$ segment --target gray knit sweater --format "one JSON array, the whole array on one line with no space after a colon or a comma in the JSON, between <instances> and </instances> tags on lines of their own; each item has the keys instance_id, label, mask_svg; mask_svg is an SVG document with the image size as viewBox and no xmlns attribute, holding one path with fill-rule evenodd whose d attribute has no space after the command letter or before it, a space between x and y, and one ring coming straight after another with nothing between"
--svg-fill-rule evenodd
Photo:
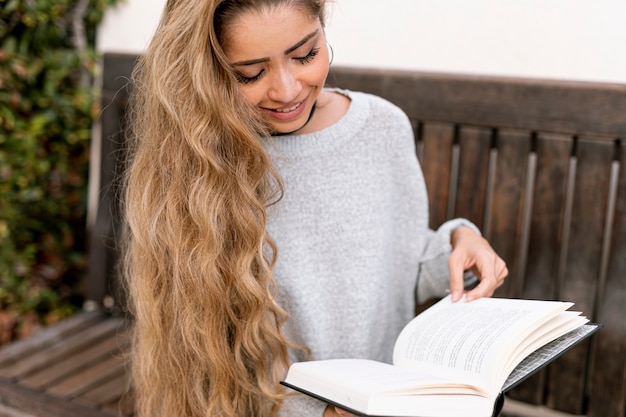
<instances>
[{"instance_id":1,"label":"gray knit sweater","mask_svg":"<svg viewBox=\"0 0 626 417\"><path fill-rule=\"evenodd\" d=\"M395 339L404 325L413 317L416 297L421 301L444 294L449 285L447 258L451 251L450 232L461 224L472 225L461 219L447 222L435 232L428 228L428 208L425 182L416 157L412 131L408 118L399 108L379 97L357 92L339 91L351 99L350 107L342 119L324 130L310 134L274 137L274 145L268 147L284 181L285 191L283 199L268 211L268 230L279 248L275 276L280 291L279 300L290 316L286 331L291 338L308 346L314 359L353 357L390 362ZM281 417L320 417L326 405L307 397L298 396L286 400L280 412ZM294 362L303 359L293 355Z\"/></svg>"}]
</instances>

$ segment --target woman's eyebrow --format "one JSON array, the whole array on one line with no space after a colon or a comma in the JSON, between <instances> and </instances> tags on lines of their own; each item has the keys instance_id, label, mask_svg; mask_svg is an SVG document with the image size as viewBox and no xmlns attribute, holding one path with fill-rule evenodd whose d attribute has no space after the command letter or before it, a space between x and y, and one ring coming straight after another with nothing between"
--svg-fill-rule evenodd
<instances>
[{"instance_id":1,"label":"woman's eyebrow","mask_svg":"<svg viewBox=\"0 0 626 417\"><path fill-rule=\"evenodd\" d=\"M319 30L320 29L316 29L315 31L311 33L306 36L300 41L291 47L284 51L285 55L289 54L296 50L307 42L312 38L318 34Z\"/></svg>"},{"instance_id":2,"label":"woman's eyebrow","mask_svg":"<svg viewBox=\"0 0 626 417\"><path fill-rule=\"evenodd\" d=\"M310 39L314 37L319 33L319 29L317 29L311 33L307 35L301 40L294 45L285 50L283 54L287 55L293 52L310 40ZM253 65L269 61L269 57L260 58L236 62L230 65L235 66L246 66Z\"/></svg>"}]
</instances>

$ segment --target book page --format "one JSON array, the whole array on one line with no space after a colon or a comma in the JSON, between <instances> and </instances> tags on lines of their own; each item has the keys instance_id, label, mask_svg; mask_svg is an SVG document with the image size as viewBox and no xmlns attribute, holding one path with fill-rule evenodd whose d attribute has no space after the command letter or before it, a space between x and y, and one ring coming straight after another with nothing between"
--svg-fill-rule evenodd
<instances>
[{"instance_id":1,"label":"book page","mask_svg":"<svg viewBox=\"0 0 626 417\"><path fill-rule=\"evenodd\" d=\"M520 342L551 318L570 307L571 303L544 301L509 299L485 298L468 303L463 300L453 304L449 296L441 301L412 320L398 337L394 351L394 365L419 369L431 369L453 370L455 374L464 375L476 383L496 391L490 369L496 368L500 358L507 358Z\"/></svg>"},{"instance_id":2,"label":"book page","mask_svg":"<svg viewBox=\"0 0 626 417\"><path fill-rule=\"evenodd\" d=\"M580 315L580 312L566 311L558 314L543 325L541 332L533 332L525 339L519 342L517 346L508 357L498 363L497 381L505 381L511 371L515 367L530 354L539 348L556 339L560 336L580 327L589 322L587 318Z\"/></svg>"},{"instance_id":3,"label":"book page","mask_svg":"<svg viewBox=\"0 0 626 417\"><path fill-rule=\"evenodd\" d=\"M415 416L416 410L420 410L420 414L435 416L450 416L465 417L469 409L481 410L482 415L493 406L493 399L481 389L429 374L407 370L389 364L363 359L331 359L296 363L291 366L285 379L281 384L334 405L338 405L350 411L355 410L368 414L377 415Z\"/></svg>"},{"instance_id":4,"label":"book page","mask_svg":"<svg viewBox=\"0 0 626 417\"><path fill-rule=\"evenodd\" d=\"M346 390L363 395L415 393L425 394L432 393L479 394L480 390L439 376L426 373L419 373L384 363L365 359L332 359L297 363L291 366L285 381L291 384L317 392L326 388L331 388L335 391L341 392Z\"/></svg>"},{"instance_id":5,"label":"book page","mask_svg":"<svg viewBox=\"0 0 626 417\"><path fill-rule=\"evenodd\" d=\"M562 354L581 340L596 332L601 326L597 324L585 324L563 335L530 354L523 360L507 378L501 390L505 392L513 388L538 369L543 367Z\"/></svg>"}]
</instances>

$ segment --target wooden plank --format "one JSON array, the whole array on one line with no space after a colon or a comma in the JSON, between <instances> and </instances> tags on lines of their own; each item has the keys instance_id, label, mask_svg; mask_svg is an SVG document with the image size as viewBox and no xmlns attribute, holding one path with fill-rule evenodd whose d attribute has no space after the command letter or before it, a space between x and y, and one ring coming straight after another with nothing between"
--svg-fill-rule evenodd
<instances>
[{"instance_id":1,"label":"wooden plank","mask_svg":"<svg viewBox=\"0 0 626 417\"><path fill-rule=\"evenodd\" d=\"M558 255L565 187L571 152L571 140L569 136L539 133L535 138L534 149L536 156L536 171L533 203L528 250L528 256L522 281L521 293L515 294L524 298L537 299L554 299L556 294L556 281L558 261ZM547 380L547 372L541 371L533 376L510 392L509 396L516 400L531 404L539 405L543 403Z\"/></svg>"},{"instance_id":2,"label":"wooden plank","mask_svg":"<svg viewBox=\"0 0 626 417\"><path fill-rule=\"evenodd\" d=\"M463 217L477 225L479 229L483 228L487 183L492 134L491 129L462 126L458 131L458 140L460 152L459 165L459 178L456 193L456 200L454 208L449 217Z\"/></svg>"},{"instance_id":3,"label":"wooden plank","mask_svg":"<svg viewBox=\"0 0 626 417\"><path fill-rule=\"evenodd\" d=\"M611 255L608 266L606 281L601 296L602 301L597 310L597 315L594 319L606 326L593 337L592 344L592 367L589 378L589 394L588 417L624 417L626 413L626 323L624 316L626 309L626 288L625 284L626 270L626 147L622 146L618 150L617 159L620 163L620 170L618 175L617 200L612 228Z\"/></svg>"},{"instance_id":4,"label":"wooden plank","mask_svg":"<svg viewBox=\"0 0 626 417\"><path fill-rule=\"evenodd\" d=\"M540 299L553 299L557 297L556 281L558 262L558 257L565 199L566 181L572 149L572 137L564 135L544 134L540 133L537 137L535 151L537 155L537 170L534 203L527 265L522 294L523 298Z\"/></svg>"},{"instance_id":5,"label":"wooden plank","mask_svg":"<svg viewBox=\"0 0 626 417\"><path fill-rule=\"evenodd\" d=\"M519 221L525 202L524 198L527 185L527 162L530 151L530 132L503 130L498 132L496 143L497 147L496 165L493 183L493 194L490 211L491 215L489 228L490 232L489 240L493 247L505 261L509 270L509 276L502 287L498 289L496 295L501 296L509 296L516 280L523 280L523 277L516 276L517 267L516 262L520 237Z\"/></svg>"},{"instance_id":6,"label":"wooden plank","mask_svg":"<svg viewBox=\"0 0 626 417\"><path fill-rule=\"evenodd\" d=\"M126 108L131 90L130 78L132 70L138 57L136 54L108 53L103 55L102 110L99 121L100 127L100 171L92 174L98 176L98 189L93 191L98 193L98 203L96 219L90 236L89 263L89 273L85 275L84 284L87 299L101 306L108 304L124 305L124 292L118 290L120 286L118 270L119 250L119 226L120 216L118 204L118 181L120 177L120 169L124 160L124 153L126 121Z\"/></svg>"},{"instance_id":7,"label":"wooden plank","mask_svg":"<svg viewBox=\"0 0 626 417\"><path fill-rule=\"evenodd\" d=\"M82 350L87 348L101 339L114 336L119 329L120 324L116 321L104 321L89 328L78 334L70 336L61 343L52 346L15 363L0 370L0 377L9 378L26 378L32 373L46 367L51 363L61 360Z\"/></svg>"},{"instance_id":8,"label":"wooden plank","mask_svg":"<svg viewBox=\"0 0 626 417\"><path fill-rule=\"evenodd\" d=\"M81 350L75 354L54 363L38 371L31 374L20 381L22 385L37 389L44 389L50 386L57 381L63 380L82 369L85 369L102 360L114 356L121 355L121 351L128 345L128 335L124 332L120 332L112 337L103 339L100 342ZM119 319L111 319L119 322ZM118 327L122 327L121 323Z\"/></svg>"},{"instance_id":9,"label":"wooden plank","mask_svg":"<svg viewBox=\"0 0 626 417\"><path fill-rule=\"evenodd\" d=\"M456 74L443 74L398 70L339 67L331 68L330 79L333 85L355 90L362 90L383 96L396 103L401 103L406 112L412 115L419 114L422 120L468 125L486 126L513 129L594 136L593 140L609 140L626 135L626 84L530 79L509 77Z\"/></svg>"},{"instance_id":10,"label":"wooden plank","mask_svg":"<svg viewBox=\"0 0 626 417\"><path fill-rule=\"evenodd\" d=\"M89 261L89 272L85 277L84 284L86 291L86 298L100 306L106 305L105 300L108 296L113 300L117 299L117 304L123 304L122 291L116 291L119 286L117 269L119 257L119 235L120 213L118 193L119 192L118 181L124 157L123 148L125 143L124 134L125 125L124 120L128 97L125 89L118 90L104 89L102 93L102 105L103 109L100 119L100 168L96 175L98 176L98 202L96 220L92 228L90 238Z\"/></svg>"},{"instance_id":11,"label":"wooden plank","mask_svg":"<svg viewBox=\"0 0 626 417\"><path fill-rule=\"evenodd\" d=\"M427 187L429 199L430 221L430 225L434 230L447 220L447 214L450 178L450 169L452 157L452 150L454 138L454 130L453 126L434 123L424 124L423 131L423 157L421 163Z\"/></svg>"},{"instance_id":12,"label":"wooden plank","mask_svg":"<svg viewBox=\"0 0 626 417\"><path fill-rule=\"evenodd\" d=\"M16 415L50 417L111 417L115 415L110 412L98 410L81 404L73 403L13 383L3 378L0 378L0 406L7 410L15 410Z\"/></svg>"},{"instance_id":13,"label":"wooden plank","mask_svg":"<svg viewBox=\"0 0 626 417\"><path fill-rule=\"evenodd\" d=\"M73 402L99 407L109 404L115 401L119 401L124 395L130 391L130 387L128 375L123 373L101 384L86 392L80 396L73 399Z\"/></svg>"},{"instance_id":14,"label":"wooden plank","mask_svg":"<svg viewBox=\"0 0 626 417\"><path fill-rule=\"evenodd\" d=\"M103 319L104 316L102 312L93 311L95 312L83 312L63 320L55 324L40 330L28 338L11 343L0 348L0 370L8 366L12 365L17 361L23 359L52 345L59 343L64 339L73 335Z\"/></svg>"},{"instance_id":15,"label":"wooden plank","mask_svg":"<svg viewBox=\"0 0 626 417\"><path fill-rule=\"evenodd\" d=\"M594 311L594 302L600 264L603 229L604 209L606 204L611 163L613 156L613 145L579 139L576 154L578 162L577 174L575 183L574 196L566 266L564 273L565 278L559 290L558 298L576 303L576 308L589 314ZM547 405L562 411L579 414L584 411L585 383L589 345L588 341L575 347L552 365L550 369L550 394Z\"/></svg>"},{"instance_id":16,"label":"wooden plank","mask_svg":"<svg viewBox=\"0 0 626 417\"><path fill-rule=\"evenodd\" d=\"M58 382L46 389L48 393L55 396L69 399L80 396L86 392L123 373L128 372L126 358L121 355L113 355L101 358L89 368L86 368L64 380Z\"/></svg>"}]
</instances>

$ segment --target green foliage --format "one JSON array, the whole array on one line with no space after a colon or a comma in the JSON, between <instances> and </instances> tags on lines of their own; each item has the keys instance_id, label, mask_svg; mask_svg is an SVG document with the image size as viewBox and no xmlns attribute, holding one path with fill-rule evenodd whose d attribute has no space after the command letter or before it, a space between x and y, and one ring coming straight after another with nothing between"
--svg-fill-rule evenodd
<instances>
[{"instance_id":1,"label":"green foliage","mask_svg":"<svg viewBox=\"0 0 626 417\"><path fill-rule=\"evenodd\" d=\"M85 229L89 147L92 123L98 111L95 91L92 80L96 67L95 32L106 8L118 0L0 0L0 310L12 310L20 313L35 312L45 321L46 317L70 315L81 300L76 299L78 282L86 268Z\"/></svg>"}]
</instances>

